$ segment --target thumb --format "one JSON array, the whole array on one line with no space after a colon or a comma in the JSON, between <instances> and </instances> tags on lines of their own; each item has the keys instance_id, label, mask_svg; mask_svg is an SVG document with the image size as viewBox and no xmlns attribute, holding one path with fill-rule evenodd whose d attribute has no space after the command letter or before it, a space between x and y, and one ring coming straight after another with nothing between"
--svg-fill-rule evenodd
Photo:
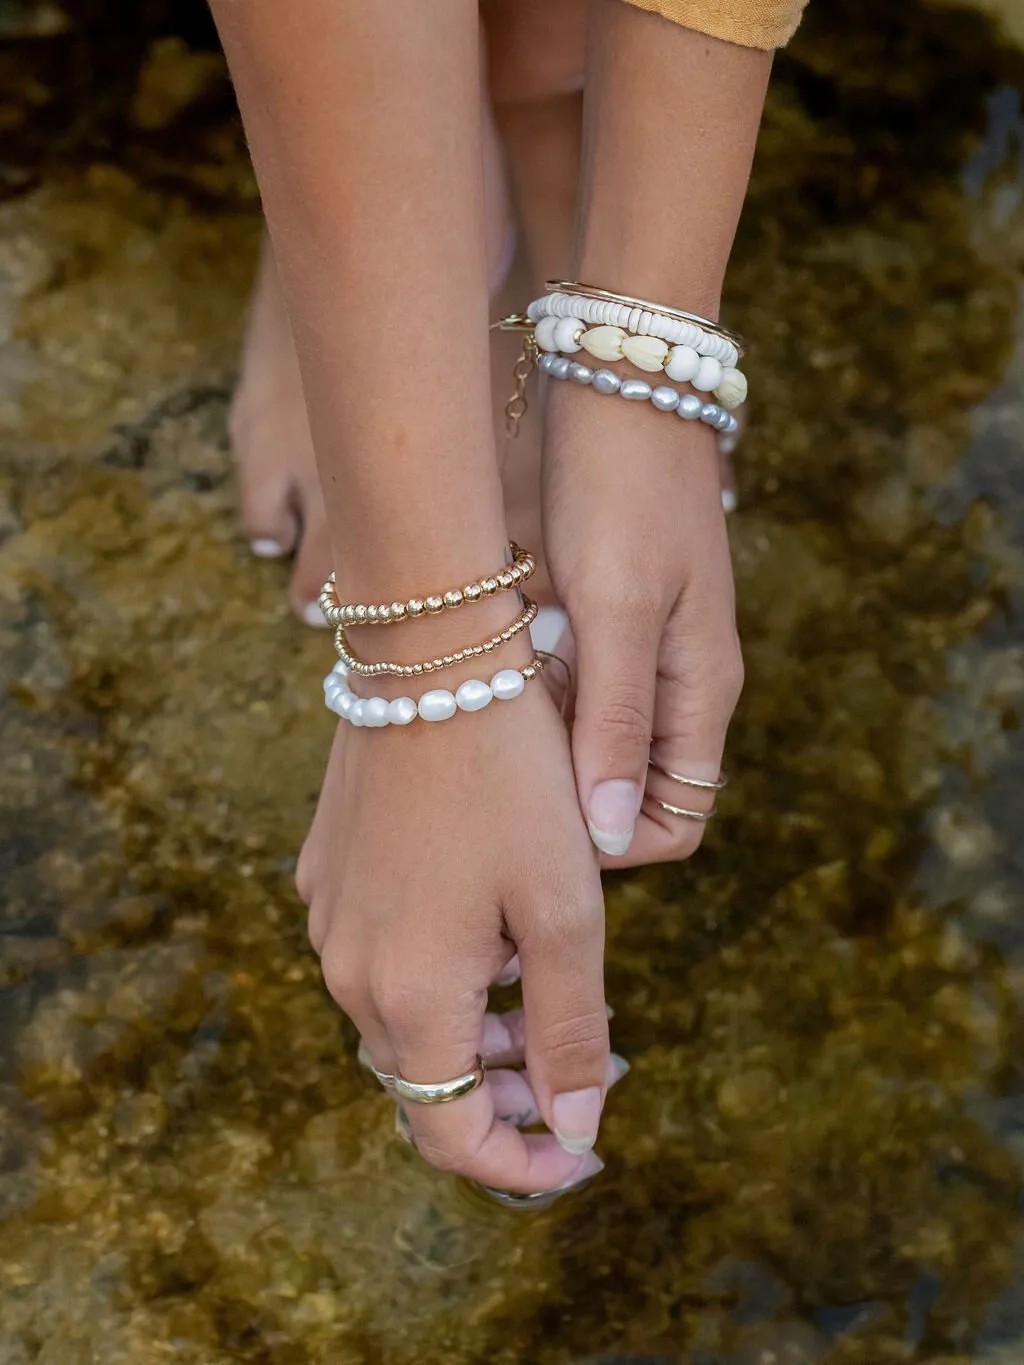
<instances>
[{"instance_id":1,"label":"thumb","mask_svg":"<svg viewBox=\"0 0 1024 1365\"><path fill-rule=\"evenodd\" d=\"M578 689L572 738L573 759L581 808L594 844L605 854L622 857L630 847L643 799L651 742L660 633L652 617L646 620L636 611L624 615L620 626L607 614L594 613L572 622L577 642Z\"/></svg>"}]
</instances>

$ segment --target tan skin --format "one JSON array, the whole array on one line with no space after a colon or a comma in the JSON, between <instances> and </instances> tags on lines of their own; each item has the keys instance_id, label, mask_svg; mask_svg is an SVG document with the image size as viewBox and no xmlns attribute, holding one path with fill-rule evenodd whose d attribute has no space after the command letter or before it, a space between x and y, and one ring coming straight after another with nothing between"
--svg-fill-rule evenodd
<instances>
[{"instance_id":1,"label":"tan skin","mask_svg":"<svg viewBox=\"0 0 1024 1365\"><path fill-rule=\"evenodd\" d=\"M392 731L338 730L298 878L329 989L360 1028L377 1068L432 1082L463 1073L480 1050L499 1061L526 1061L525 1085L550 1133L523 1134L501 1114L495 1078L457 1104L407 1108L417 1146L428 1160L491 1185L526 1192L567 1186L600 1167L591 1149L611 1079L602 975L603 911L595 839L637 861L683 857L695 848L700 826L638 814L651 737L662 760L696 776L716 774L740 677L727 546L710 434L563 386L551 398L544 456L544 521L552 574L578 640L579 705L571 749L557 710L541 685L474 717ZM242 108L294 332L341 593L378 601L470 578L501 562L507 533L491 411L477 7L468 0L430 7L408 0L373 8L346 0L214 0ZM714 313L745 185L770 58L695 35L611 0L594 0L590 43L579 271L585 277ZM448 651L507 622L510 604L494 599L430 622L430 650ZM518 1022L486 1018L487 987L518 952L525 1008ZM391 658L423 653L423 623L387 627ZM667 157L703 168L697 195L690 177L666 175ZM525 663L529 647L520 640L503 651L502 664ZM672 126L663 110L690 106L700 115ZM381 643L365 627L356 647L373 654ZM480 670L450 669L448 687Z\"/></svg>"}]
</instances>

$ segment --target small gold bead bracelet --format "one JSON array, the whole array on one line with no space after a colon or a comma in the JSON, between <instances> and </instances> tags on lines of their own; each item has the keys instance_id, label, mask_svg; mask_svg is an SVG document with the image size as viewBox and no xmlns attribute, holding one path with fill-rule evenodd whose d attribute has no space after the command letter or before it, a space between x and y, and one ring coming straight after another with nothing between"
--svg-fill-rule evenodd
<instances>
[{"instance_id":1,"label":"small gold bead bracelet","mask_svg":"<svg viewBox=\"0 0 1024 1365\"><path fill-rule=\"evenodd\" d=\"M524 596L524 611L507 628L486 641L465 648L444 656L413 664L404 664L393 662L367 662L359 659L350 652L345 626L337 626L334 641L338 656L350 671L365 677L384 675L407 677L417 676L453 666L468 659L490 653L511 640L522 631L530 626L536 617L538 609L536 603Z\"/></svg>"},{"instance_id":2,"label":"small gold bead bracelet","mask_svg":"<svg viewBox=\"0 0 1024 1365\"><path fill-rule=\"evenodd\" d=\"M412 598L407 601L376 605L341 603L337 595L335 573L330 574L320 595L319 604L328 623L337 626L381 624L438 613L518 587L530 577L537 567L534 557L510 541L513 561L507 568L461 587L423 598Z\"/></svg>"}]
</instances>

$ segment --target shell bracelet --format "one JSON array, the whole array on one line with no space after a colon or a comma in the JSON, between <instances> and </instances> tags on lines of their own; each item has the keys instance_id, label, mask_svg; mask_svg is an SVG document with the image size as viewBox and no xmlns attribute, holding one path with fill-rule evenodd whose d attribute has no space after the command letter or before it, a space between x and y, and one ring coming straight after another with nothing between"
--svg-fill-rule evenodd
<instances>
[{"instance_id":1,"label":"shell bracelet","mask_svg":"<svg viewBox=\"0 0 1024 1365\"><path fill-rule=\"evenodd\" d=\"M545 666L541 657L535 657L530 664L520 669L503 669L495 673L488 682L476 679L467 679L453 692L443 689L431 689L416 699L404 696L391 700L382 697L360 698L348 686L346 666L340 660L324 681L325 705L335 714L355 727L382 728L392 725L404 726L419 718L431 722L448 720L459 711L470 712L482 710L494 700L507 701L520 695L528 682L537 677Z\"/></svg>"},{"instance_id":2,"label":"shell bracelet","mask_svg":"<svg viewBox=\"0 0 1024 1365\"><path fill-rule=\"evenodd\" d=\"M571 380L607 395L616 394L623 399L633 401L648 401L660 411L675 412L685 420L699 420L724 435L734 435L739 429L739 421L721 405L704 402L695 394L680 394L678 390L666 385L653 386L644 380L632 378L622 379L609 369L594 370L590 367L553 353L545 353L538 362L539 369L556 379Z\"/></svg>"}]
</instances>

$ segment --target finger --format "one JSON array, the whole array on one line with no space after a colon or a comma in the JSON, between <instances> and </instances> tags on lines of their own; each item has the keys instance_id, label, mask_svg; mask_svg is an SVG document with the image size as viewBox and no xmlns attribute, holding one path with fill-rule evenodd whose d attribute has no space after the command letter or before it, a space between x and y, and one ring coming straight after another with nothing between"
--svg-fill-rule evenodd
<instances>
[{"instance_id":1,"label":"finger","mask_svg":"<svg viewBox=\"0 0 1024 1365\"><path fill-rule=\"evenodd\" d=\"M360 1063L369 1069L387 1075L393 1074L395 1066L393 1050L379 1013L374 1006L367 984L368 974L341 938L329 933L324 942L320 955L321 969L326 987L337 1005L354 1023L361 1036L357 1055Z\"/></svg>"},{"instance_id":2,"label":"finger","mask_svg":"<svg viewBox=\"0 0 1024 1365\"><path fill-rule=\"evenodd\" d=\"M568 911L560 913L554 897L529 933L520 938L527 1064L545 1121L565 1151L574 1154L586 1152L595 1145L605 1094L609 1047L603 976L604 924L603 903L598 882L592 902L580 904L578 890Z\"/></svg>"},{"instance_id":3,"label":"finger","mask_svg":"<svg viewBox=\"0 0 1024 1365\"><path fill-rule=\"evenodd\" d=\"M306 624L319 629L327 627L318 599L332 566L332 549L323 501L319 485L314 483L303 489L303 522L301 539L296 556L290 588L290 597L294 610Z\"/></svg>"},{"instance_id":4,"label":"finger","mask_svg":"<svg viewBox=\"0 0 1024 1365\"><path fill-rule=\"evenodd\" d=\"M493 1089L486 1081L461 1099L442 1104L403 1103L420 1154L438 1169L452 1171L492 1187L526 1193L560 1189L596 1173L603 1166L592 1152L569 1153L550 1135L521 1134L510 1124L501 1122L495 1111ZM415 1083L441 1083L472 1071L482 1047L484 1006L490 969L478 970L479 984L452 978L448 961L431 960L429 949L409 945L404 958L419 964L415 979L405 976L377 982L374 993L377 1010L384 1024L400 1075Z\"/></svg>"},{"instance_id":5,"label":"finger","mask_svg":"<svg viewBox=\"0 0 1024 1365\"><path fill-rule=\"evenodd\" d=\"M513 1066L522 1065L525 1059L526 1043L526 1031L524 1010L519 1009L500 1013L489 1012L485 1015L482 1053L487 1067ZM612 1008L605 1004L606 1019L611 1020L615 1014Z\"/></svg>"},{"instance_id":6,"label":"finger","mask_svg":"<svg viewBox=\"0 0 1024 1365\"><path fill-rule=\"evenodd\" d=\"M521 969L518 954L512 956L496 976L493 983L495 986L502 987L513 984L520 979Z\"/></svg>"},{"instance_id":7,"label":"finger","mask_svg":"<svg viewBox=\"0 0 1024 1365\"><path fill-rule=\"evenodd\" d=\"M661 623L655 611L640 602L631 607L579 613L573 623L577 652L577 691L572 746L580 802L593 843L605 854L624 855L632 841L641 803L653 722L657 654Z\"/></svg>"}]
</instances>

